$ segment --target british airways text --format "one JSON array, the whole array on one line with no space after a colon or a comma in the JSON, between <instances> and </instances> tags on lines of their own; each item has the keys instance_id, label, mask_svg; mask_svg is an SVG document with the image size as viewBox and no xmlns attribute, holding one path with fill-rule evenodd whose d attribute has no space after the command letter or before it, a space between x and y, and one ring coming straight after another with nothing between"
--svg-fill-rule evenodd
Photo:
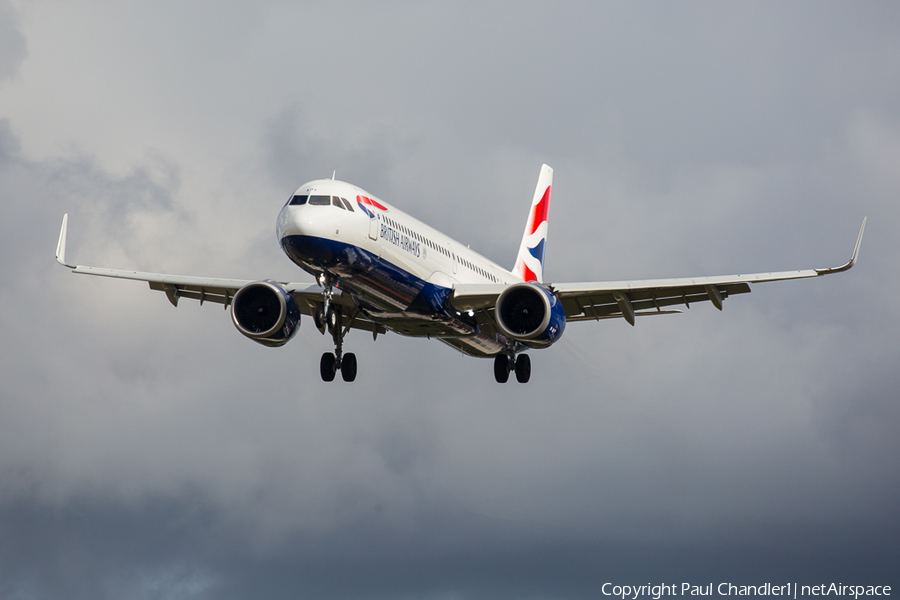
<instances>
[{"instance_id":1,"label":"british airways text","mask_svg":"<svg viewBox=\"0 0 900 600\"><path fill-rule=\"evenodd\" d=\"M406 235L382 223L380 230L380 237L417 257L420 257L420 244L410 238Z\"/></svg>"}]
</instances>

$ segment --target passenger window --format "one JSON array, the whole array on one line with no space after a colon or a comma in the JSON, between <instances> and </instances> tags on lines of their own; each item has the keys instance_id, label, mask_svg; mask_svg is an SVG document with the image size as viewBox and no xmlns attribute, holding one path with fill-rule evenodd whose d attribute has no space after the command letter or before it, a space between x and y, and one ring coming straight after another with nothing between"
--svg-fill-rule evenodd
<instances>
[{"instance_id":1,"label":"passenger window","mask_svg":"<svg viewBox=\"0 0 900 600\"><path fill-rule=\"evenodd\" d=\"M307 203L308 195L294 195L290 201L288 205L301 205Z\"/></svg>"},{"instance_id":2,"label":"passenger window","mask_svg":"<svg viewBox=\"0 0 900 600\"><path fill-rule=\"evenodd\" d=\"M331 205L331 200L330 196L314 195L309 197L308 204L313 205Z\"/></svg>"},{"instance_id":3,"label":"passenger window","mask_svg":"<svg viewBox=\"0 0 900 600\"><path fill-rule=\"evenodd\" d=\"M351 205L345 198L341 197L340 200L343 204L345 208L351 212L355 212Z\"/></svg>"},{"instance_id":4,"label":"passenger window","mask_svg":"<svg viewBox=\"0 0 900 600\"><path fill-rule=\"evenodd\" d=\"M340 202L340 198L336 196L332 196L331 201L332 205L340 208L345 211L344 205Z\"/></svg>"}]
</instances>

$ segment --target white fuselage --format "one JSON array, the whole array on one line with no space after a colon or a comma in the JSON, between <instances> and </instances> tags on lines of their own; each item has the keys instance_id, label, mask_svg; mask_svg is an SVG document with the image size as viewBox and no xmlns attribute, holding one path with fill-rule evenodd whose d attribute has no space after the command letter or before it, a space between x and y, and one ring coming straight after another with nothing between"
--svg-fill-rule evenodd
<instances>
[{"instance_id":1,"label":"white fuselage","mask_svg":"<svg viewBox=\"0 0 900 600\"><path fill-rule=\"evenodd\" d=\"M308 195L336 196L347 199L354 212L332 205L312 205L308 203L297 206L286 205L277 219L277 234L280 244L288 236L299 235L352 245L376 255L420 279L439 286L450 287L455 283L514 283L522 280L497 264L446 235L354 185L337 180L316 180L300 186L293 196ZM364 197L375 201L388 210L366 206L375 217L369 217L358 204L357 197Z\"/></svg>"},{"instance_id":2,"label":"white fuselage","mask_svg":"<svg viewBox=\"0 0 900 600\"><path fill-rule=\"evenodd\" d=\"M316 180L300 186L279 214L277 228L279 243L291 260L318 278L329 277L342 292L349 292L365 314L404 335L424 335L442 338L484 338L465 325L465 315L451 315L446 301L455 284L478 283L508 284L522 281L519 277L426 224L351 184L333 180ZM498 352L502 344L484 339L472 339L467 343L451 343L480 355ZM463 321L449 324L447 319L459 316Z\"/></svg>"}]
</instances>

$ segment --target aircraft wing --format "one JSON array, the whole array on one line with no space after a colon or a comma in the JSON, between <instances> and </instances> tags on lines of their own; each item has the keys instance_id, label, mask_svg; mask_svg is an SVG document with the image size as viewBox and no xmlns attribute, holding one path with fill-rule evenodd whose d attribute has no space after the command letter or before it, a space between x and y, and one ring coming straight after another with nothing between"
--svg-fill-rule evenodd
<instances>
[{"instance_id":1,"label":"aircraft wing","mask_svg":"<svg viewBox=\"0 0 900 600\"><path fill-rule=\"evenodd\" d=\"M765 282L816 277L850 270L856 263L866 222L864 218L850 261L838 267L741 275L624 281L546 284L542 286L555 294L563 304L567 322L616 318L624 318L633 326L636 316L678 313L682 310L668 308L682 305L689 308L691 303L709 301L718 309L722 310L722 301L732 295L750 292L750 284ZM450 301L457 310L481 311L483 317L490 317L498 297L507 286L500 284L457 284Z\"/></svg>"},{"instance_id":2,"label":"aircraft wing","mask_svg":"<svg viewBox=\"0 0 900 600\"><path fill-rule=\"evenodd\" d=\"M239 289L256 280L246 280L185 276L103 268L70 264L66 262L67 214L63 218L56 255L57 262L71 269L73 273L148 282L150 289L164 292L172 305L177 307L179 299L184 298L199 300L201 305L207 302L222 304L227 309L234 295ZM294 297L302 314L313 315L316 310L324 306L323 290L318 286L305 283L281 282L274 282ZM357 314L350 327L377 333L387 333L385 328ZM330 302L346 307L345 314L353 314L355 307L350 298L336 289Z\"/></svg>"}]
</instances>

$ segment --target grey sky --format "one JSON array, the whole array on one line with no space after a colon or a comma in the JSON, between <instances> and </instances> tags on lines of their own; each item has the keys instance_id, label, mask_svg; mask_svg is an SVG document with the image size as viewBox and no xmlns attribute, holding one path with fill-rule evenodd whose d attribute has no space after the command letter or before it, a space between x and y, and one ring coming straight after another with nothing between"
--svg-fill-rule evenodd
<instances>
[{"instance_id":1,"label":"grey sky","mask_svg":"<svg viewBox=\"0 0 900 600\"><path fill-rule=\"evenodd\" d=\"M311 3L0 1L0 483L0 598L597 598L603 581L834 582L899 585L900 331L900 258L900 7L893 3ZM831 266L847 261L862 216L870 218L858 266L847 275L755 286L751 294L665 318L571 324L557 346L534 354L532 383L496 385L488 362L462 357L438 342L350 334L346 343L361 359L357 383L322 384L315 365L329 344L307 321L287 347L267 349L239 336L222 307L184 303L176 310L146 285L73 276L52 260L61 216L70 213L68 258L78 263L195 275L309 281L279 250L273 236L276 213L297 185L333 172L511 267L539 169L544 161L556 169L545 278L564 281L703 275Z\"/></svg>"}]
</instances>

